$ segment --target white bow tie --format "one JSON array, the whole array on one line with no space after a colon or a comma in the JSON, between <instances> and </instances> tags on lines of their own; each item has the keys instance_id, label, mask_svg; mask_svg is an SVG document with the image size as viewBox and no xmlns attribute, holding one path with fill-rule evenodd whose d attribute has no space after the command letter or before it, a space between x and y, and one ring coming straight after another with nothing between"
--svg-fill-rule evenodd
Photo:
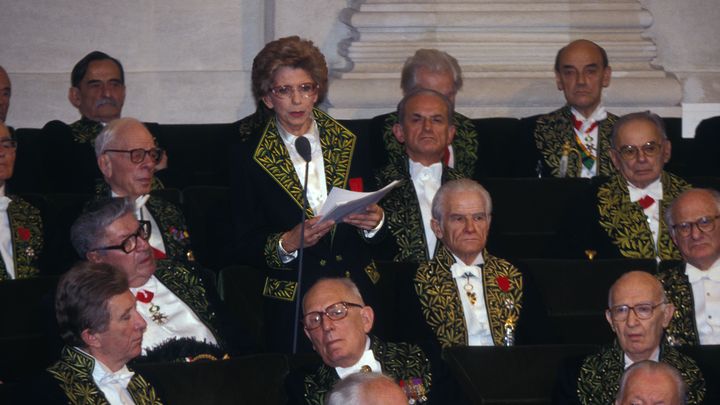
<instances>
[{"instance_id":1,"label":"white bow tie","mask_svg":"<svg viewBox=\"0 0 720 405\"><path fill-rule=\"evenodd\" d=\"M0 199L0 212L5 212L7 209L9 204L12 200L6 196L1 196Z\"/></svg>"},{"instance_id":2,"label":"white bow tie","mask_svg":"<svg viewBox=\"0 0 720 405\"><path fill-rule=\"evenodd\" d=\"M140 196L136 198L135 203L135 207L138 211L142 209L150 197L150 194L146 194Z\"/></svg>"},{"instance_id":3,"label":"white bow tie","mask_svg":"<svg viewBox=\"0 0 720 405\"><path fill-rule=\"evenodd\" d=\"M481 270L480 265L474 265L470 266L463 264L465 263L457 262L451 266L451 271L454 278L459 278L463 277L467 274L480 278L481 276Z\"/></svg>"},{"instance_id":4,"label":"white bow tie","mask_svg":"<svg viewBox=\"0 0 720 405\"><path fill-rule=\"evenodd\" d=\"M99 383L104 385L117 384L123 388L127 388L127 386L134 375L134 373L125 368L113 373L107 374L100 379Z\"/></svg>"},{"instance_id":5,"label":"white bow tie","mask_svg":"<svg viewBox=\"0 0 720 405\"><path fill-rule=\"evenodd\" d=\"M690 283L694 283L704 279L706 279L717 282L720 282L720 271L715 270L711 269L705 271L694 268L695 267L686 266L686 274Z\"/></svg>"},{"instance_id":6,"label":"white bow tie","mask_svg":"<svg viewBox=\"0 0 720 405\"><path fill-rule=\"evenodd\" d=\"M663 196L662 185L661 181L657 181L652 183L644 189L640 189L629 184L628 185L630 196L631 202L636 202L646 196L652 197L656 202L662 200Z\"/></svg>"}]
</instances>

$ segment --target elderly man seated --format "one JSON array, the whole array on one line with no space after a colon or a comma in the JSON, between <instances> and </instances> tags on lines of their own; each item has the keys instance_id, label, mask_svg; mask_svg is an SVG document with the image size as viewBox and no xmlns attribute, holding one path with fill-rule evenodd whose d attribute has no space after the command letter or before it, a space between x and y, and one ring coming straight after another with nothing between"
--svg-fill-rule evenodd
<instances>
[{"instance_id":1,"label":"elderly man seated","mask_svg":"<svg viewBox=\"0 0 720 405\"><path fill-rule=\"evenodd\" d=\"M677 369L666 363L646 360L635 363L626 369L620 382L620 388L614 405L656 404L669 405L686 405L686 385Z\"/></svg>"},{"instance_id":2,"label":"elderly man seated","mask_svg":"<svg viewBox=\"0 0 720 405\"><path fill-rule=\"evenodd\" d=\"M176 205L160 197L150 194L154 174L164 153L163 149L157 147L151 134L143 124L134 118L120 118L109 123L100 133L95 140L95 151L98 165L106 184L98 187L99 198L111 197L127 197L135 202L135 214L138 220L150 222L152 230L149 242L157 259L169 258L176 261L194 261L190 240L184 215Z\"/></svg>"},{"instance_id":3,"label":"elderly man seated","mask_svg":"<svg viewBox=\"0 0 720 405\"><path fill-rule=\"evenodd\" d=\"M651 274L639 271L631 271L621 276L610 288L606 313L606 319L617 338L613 345L585 358L580 365L567 363L565 371L560 374L554 404L610 404L615 399L623 371L634 363L647 360L664 362L678 369L688 386L688 404L701 404L705 393L705 384L702 374L694 360L682 354L667 344L663 339L663 332L672 318L674 306L668 302L659 281Z\"/></svg>"},{"instance_id":4,"label":"elderly man seated","mask_svg":"<svg viewBox=\"0 0 720 405\"><path fill-rule=\"evenodd\" d=\"M146 322L136 309L136 299L128 288L127 275L107 264L80 262L60 278L55 299L56 317L65 346L58 361L49 367L41 377L32 382L30 388L21 387L12 403L17 404L67 404L156 405L161 403L153 387L140 375L129 370L126 363L140 355Z\"/></svg>"},{"instance_id":5,"label":"elderly man seated","mask_svg":"<svg viewBox=\"0 0 720 405\"><path fill-rule=\"evenodd\" d=\"M683 262L662 271L657 276L661 281L669 299L677 308L667 332L668 341L673 345L720 344L720 227L718 223L720 216L720 192L710 189L690 189L674 200L665 214L672 238L682 254Z\"/></svg>"},{"instance_id":6,"label":"elderly man seated","mask_svg":"<svg viewBox=\"0 0 720 405\"><path fill-rule=\"evenodd\" d=\"M391 191L382 202L386 217L386 222L392 237L388 237L379 245L382 252L378 254L387 260L418 262L426 261L434 257L438 244L430 225L432 199L443 182L463 177L460 173L444 164L443 157L456 132L450 118L453 110L451 102L443 95L433 90L417 89L408 93L398 104L398 112L399 122L392 127L397 141L404 145L404 159L389 164L376 175L378 184L385 185L394 180L405 180L401 186Z\"/></svg>"},{"instance_id":7,"label":"elderly man seated","mask_svg":"<svg viewBox=\"0 0 720 405\"><path fill-rule=\"evenodd\" d=\"M531 288L527 288L523 274L513 265L506 260L490 255L485 249L492 216L492 203L489 193L477 182L467 179L449 181L443 185L433 199L431 226L441 245L433 259L419 266L414 279L415 290L424 321L431 329L436 341L442 348L467 345L476 346L513 345L517 337L518 343L541 343L545 338L546 326L531 327L529 323L543 320L541 303L533 301ZM530 303L527 299L525 292L529 292Z\"/></svg>"},{"instance_id":8,"label":"elderly man seated","mask_svg":"<svg viewBox=\"0 0 720 405\"><path fill-rule=\"evenodd\" d=\"M200 354L218 354L217 345L223 346L228 343L238 343L224 341L220 330L222 326L217 306L219 302L212 286L204 281L200 272L190 265L164 260L156 262L149 242L152 230L148 221L138 221L135 216L135 203L125 198L111 198L95 202L76 220L71 229L71 240L78 254L92 263L109 263L127 275L130 289L137 298L138 312L148 324L143 341L143 353L163 359L165 355L178 346L187 348L191 353L184 357L191 357Z\"/></svg>"},{"instance_id":9,"label":"elderly man seated","mask_svg":"<svg viewBox=\"0 0 720 405\"><path fill-rule=\"evenodd\" d=\"M602 90L610 85L612 69L609 65L607 53L601 46L589 40L581 39L572 42L560 49L556 56L554 69L557 88L564 93L566 105L560 109L537 117L526 118L521 121L529 138L534 138L536 148L538 167L538 175L558 177L584 177L605 176L614 174L614 169L610 162L610 151L609 136L617 116L606 112L602 104Z\"/></svg>"},{"instance_id":10,"label":"elderly man seated","mask_svg":"<svg viewBox=\"0 0 720 405\"><path fill-rule=\"evenodd\" d=\"M44 242L42 217L39 210L18 196L13 195L8 196L7 189L7 182L13 175L15 165L17 142L11 135L4 123L0 122L0 265L0 281L12 279L33 277L39 274L40 256L43 249Z\"/></svg>"},{"instance_id":11,"label":"elderly man seated","mask_svg":"<svg viewBox=\"0 0 720 405\"><path fill-rule=\"evenodd\" d=\"M617 120L612 132L610 157L618 172L600 186L595 194L570 201L573 206L563 226L573 256L595 258L656 258L660 260L679 259L680 256L669 235L663 215L671 201L690 185L682 179L662 170L671 157L671 144L666 135L662 119L649 111L629 114Z\"/></svg>"},{"instance_id":12,"label":"elderly man seated","mask_svg":"<svg viewBox=\"0 0 720 405\"><path fill-rule=\"evenodd\" d=\"M348 278L328 278L318 280L307 292L303 298L303 323L305 334L310 340L315 351L320 355L324 364L314 372L305 376L291 375L287 381L290 397L297 403L324 404L325 396L338 381L357 372L377 372L390 376L405 388L407 395L418 403L427 402L430 391L431 379L430 364L424 352L417 346L411 344L384 342L370 335L374 319L373 309L365 304L356 285Z\"/></svg>"}]
</instances>

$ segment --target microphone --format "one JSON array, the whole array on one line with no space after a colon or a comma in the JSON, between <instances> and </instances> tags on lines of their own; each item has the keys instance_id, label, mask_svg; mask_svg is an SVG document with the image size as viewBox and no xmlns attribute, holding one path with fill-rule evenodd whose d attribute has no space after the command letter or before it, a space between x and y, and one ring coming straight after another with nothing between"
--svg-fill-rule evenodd
<instances>
[{"instance_id":1,"label":"microphone","mask_svg":"<svg viewBox=\"0 0 720 405\"><path fill-rule=\"evenodd\" d=\"M300 239L300 246L298 249L298 266L297 289L293 335L293 342L292 353L297 354L298 332L300 321L300 296L302 289L302 276L303 264L304 242L306 211L308 207L307 194L307 188L309 168L309 164L311 160L311 147L307 137L301 136L296 138L295 143L295 147L298 153L306 162L303 189L303 203L301 220Z\"/></svg>"}]
</instances>

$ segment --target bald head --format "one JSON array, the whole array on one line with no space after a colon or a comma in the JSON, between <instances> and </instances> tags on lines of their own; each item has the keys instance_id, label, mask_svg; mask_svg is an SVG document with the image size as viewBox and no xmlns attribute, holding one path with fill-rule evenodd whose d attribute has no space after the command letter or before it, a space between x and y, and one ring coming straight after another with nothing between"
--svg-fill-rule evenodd
<instances>
[{"instance_id":1,"label":"bald head","mask_svg":"<svg viewBox=\"0 0 720 405\"><path fill-rule=\"evenodd\" d=\"M328 396L326 404L329 405L406 405L408 400L403 391L397 383L387 376L377 373L355 373L338 382Z\"/></svg>"},{"instance_id":2,"label":"bald head","mask_svg":"<svg viewBox=\"0 0 720 405\"><path fill-rule=\"evenodd\" d=\"M720 211L720 192L712 189L690 189L679 195L665 212L665 218L669 228L671 236L686 262L703 271L708 270L720 259Z\"/></svg>"},{"instance_id":3,"label":"bald head","mask_svg":"<svg viewBox=\"0 0 720 405\"><path fill-rule=\"evenodd\" d=\"M617 304L614 298L617 295L624 296L624 292L632 289L638 286L643 286L643 290L650 292L652 297L662 300L665 300L665 292L659 280L649 273L642 271L631 271L624 274L614 282L609 291L608 300L609 308Z\"/></svg>"},{"instance_id":4,"label":"bald head","mask_svg":"<svg viewBox=\"0 0 720 405\"><path fill-rule=\"evenodd\" d=\"M6 122L6 119L10 103L11 91L11 83L8 75L5 69L0 65L0 122Z\"/></svg>"},{"instance_id":5,"label":"bald head","mask_svg":"<svg viewBox=\"0 0 720 405\"><path fill-rule=\"evenodd\" d=\"M681 405L686 403L686 385L677 369L666 363L647 360L632 364L623 374L615 405L629 405L638 403L647 404Z\"/></svg>"}]
</instances>

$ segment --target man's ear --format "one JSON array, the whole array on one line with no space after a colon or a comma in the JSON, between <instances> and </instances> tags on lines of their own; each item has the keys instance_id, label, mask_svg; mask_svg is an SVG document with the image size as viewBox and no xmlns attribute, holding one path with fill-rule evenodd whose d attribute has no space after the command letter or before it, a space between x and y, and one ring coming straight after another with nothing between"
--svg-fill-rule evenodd
<instances>
[{"instance_id":1,"label":"man's ear","mask_svg":"<svg viewBox=\"0 0 720 405\"><path fill-rule=\"evenodd\" d=\"M667 328L672 319L675 309L674 305L671 303L667 303L663 311L663 328Z\"/></svg>"},{"instance_id":2,"label":"man's ear","mask_svg":"<svg viewBox=\"0 0 720 405\"><path fill-rule=\"evenodd\" d=\"M563 85L560 74L559 72L555 71L556 86L559 91L563 91Z\"/></svg>"},{"instance_id":3,"label":"man's ear","mask_svg":"<svg viewBox=\"0 0 720 405\"><path fill-rule=\"evenodd\" d=\"M68 99L71 104L76 108L79 108L81 103L80 90L76 87L70 87L68 93Z\"/></svg>"},{"instance_id":4,"label":"man's ear","mask_svg":"<svg viewBox=\"0 0 720 405\"><path fill-rule=\"evenodd\" d=\"M664 145L663 150L663 163L665 164L670 160L671 156L672 148L672 144L670 140L668 139L664 139L663 141Z\"/></svg>"},{"instance_id":5,"label":"man's ear","mask_svg":"<svg viewBox=\"0 0 720 405\"><path fill-rule=\"evenodd\" d=\"M454 137L456 133L456 128L454 125L450 124L448 130L448 142L447 140L448 145L452 144Z\"/></svg>"},{"instance_id":6,"label":"man's ear","mask_svg":"<svg viewBox=\"0 0 720 405\"><path fill-rule=\"evenodd\" d=\"M92 263L101 263L101 254L97 251L89 251L91 252L87 252L86 257L87 260Z\"/></svg>"},{"instance_id":7,"label":"man's ear","mask_svg":"<svg viewBox=\"0 0 720 405\"><path fill-rule=\"evenodd\" d=\"M92 333L89 329L86 329L81 332L81 337L87 348L96 348L100 346L100 343L98 338L96 334Z\"/></svg>"},{"instance_id":8,"label":"man's ear","mask_svg":"<svg viewBox=\"0 0 720 405\"><path fill-rule=\"evenodd\" d=\"M98 167L101 172L105 178L110 178L112 173L112 164L109 156L105 152L97 158Z\"/></svg>"},{"instance_id":9,"label":"man's ear","mask_svg":"<svg viewBox=\"0 0 720 405\"><path fill-rule=\"evenodd\" d=\"M442 240L443 235L442 228L440 225L439 220L438 222L435 218L431 219L431 228L434 234L436 235L437 239Z\"/></svg>"},{"instance_id":10,"label":"man's ear","mask_svg":"<svg viewBox=\"0 0 720 405\"><path fill-rule=\"evenodd\" d=\"M403 144L405 143L405 139L403 130L402 126L398 123L397 123L393 125L392 130L393 133L396 139L399 143Z\"/></svg>"},{"instance_id":11,"label":"man's ear","mask_svg":"<svg viewBox=\"0 0 720 405\"><path fill-rule=\"evenodd\" d=\"M268 95L266 95L262 97L262 100L265 105L268 109L273 109L274 107L274 105L270 96Z\"/></svg>"},{"instance_id":12,"label":"man's ear","mask_svg":"<svg viewBox=\"0 0 720 405\"><path fill-rule=\"evenodd\" d=\"M614 167L618 171L620 171L621 167L621 163L619 153L615 149L611 149L609 154Z\"/></svg>"},{"instance_id":13,"label":"man's ear","mask_svg":"<svg viewBox=\"0 0 720 405\"><path fill-rule=\"evenodd\" d=\"M365 306L359 310L360 312L363 323L364 331L367 335L372 329L374 321L374 313L373 309L369 306Z\"/></svg>"},{"instance_id":14,"label":"man's ear","mask_svg":"<svg viewBox=\"0 0 720 405\"><path fill-rule=\"evenodd\" d=\"M605 88L609 87L611 81L612 71L612 67L608 65L604 70L602 84L603 88Z\"/></svg>"},{"instance_id":15,"label":"man's ear","mask_svg":"<svg viewBox=\"0 0 720 405\"><path fill-rule=\"evenodd\" d=\"M615 332L615 327L612 320L610 310L606 310L605 313L605 315L606 319L610 326L612 331Z\"/></svg>"}]
</instances>

